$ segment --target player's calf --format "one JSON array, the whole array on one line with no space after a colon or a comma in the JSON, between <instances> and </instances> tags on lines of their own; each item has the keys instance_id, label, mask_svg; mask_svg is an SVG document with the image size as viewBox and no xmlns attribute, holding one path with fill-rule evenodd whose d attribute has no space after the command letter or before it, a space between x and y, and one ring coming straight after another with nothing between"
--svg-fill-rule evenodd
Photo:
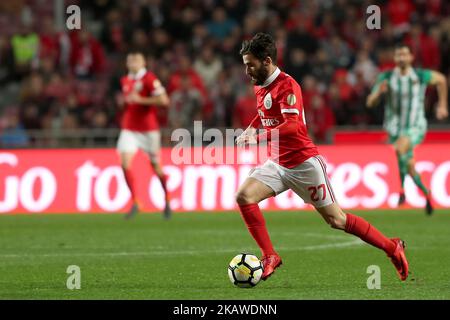
<instances>
[{"instance_id":1,"label":"player's calf","mask_svg":"<svg viewBox=\"0 0 450 320\"><path fill-rule=\"evenodd\" d=\"M325 207L317 208L316 209L330 226L335 229L344 230L346 225L346 215L340 208L336 203L334 203Z\"/></svg>"},{"instance_id":2,"label":"player's calf","mask_svg":"<svg viewBox=\"0 0 450 320\"><path fill-rule=\"evenodd\" d=\"M256 179L248 178L240 188L236 195L236 200L238 204L241 215L249 231L261 250L263 256L277 255L274 249L267 230L264 217L257 203L273 194L273 190L268 187Z\"/></svg>"},{"instance_id":3,"label":"player's calf","mask_svg":"<svg viewBox=\"0 0 450 320\"><path fill-rule=\"evenodd\" d=\"M363 218L355 215L343 212L336 203L320 208L316 208L325 220L334 228L343 230L347 233L352 234L358 237L362 240L384 251L389 257L395 249L395 245L393 241L385 236L377 229Z\"/></svg>"}]
</instances>

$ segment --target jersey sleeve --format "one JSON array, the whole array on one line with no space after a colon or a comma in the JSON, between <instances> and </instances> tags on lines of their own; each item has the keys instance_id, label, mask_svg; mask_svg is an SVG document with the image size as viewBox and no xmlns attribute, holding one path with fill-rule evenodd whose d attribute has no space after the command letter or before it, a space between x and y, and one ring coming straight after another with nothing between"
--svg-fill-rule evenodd
<instances>
[{"instance_id":1,"label":"jersey sleeve","mask_svg":"<svg viewBox=\"0 0 450 320\"><path fill-rule=\"evenodd\" d=\"M277 98L279 102L280 108L280 112L283 114L295 114L300 115L303 109L303 105L300 87L296 84L291 81L287 81L285 85L281 89L278 94Z\"/></svg>"},{"instance_id":2,"label":"jersey sleeve","mask_svg":"<svg viewBox=\"0 0 450 320\"><path fill-rule=\"evenodd\" d=\"M149 92L151 96L157 96L165 93L166 91L159 79L154 75L153 74L149 74L146 80L146 83L148 87Z\"/></svg>"},{"instance_id":3,"label":"jersey sleeve","mask_svg":"<svg viewBox=\"0 0 450 320\"><path fill-rule=\"evenodd\" d=\"M428 69L417 69L416 72L418 76L421 83L426 85L430 83L432 76L432 70Z\"/></svg>"},{"instance_id":4,"label":"jersey sleeve","mask_svg":"<svg viewBox=\"0 0 450 320\"><path fill-rule=\"evenodd\" d=\"M261 120L259 114L255 114L257 115L254 117L249 125L249 127L252 127L257 129L257 127L258 129L261 123Z\"/></svg>"},{"instance_id":5,"label":"jersey sleeve","mask_svg":"<svg viewBox=\"0 0 450 320\"><path fill-rule=\"evenodd\" d=\"M389 78L389 73L387 72L383 72L379 74L371 91L371 93L372 93L376 92L381 84L384 80L388 80Z\"/></svg>"}]
</instances>

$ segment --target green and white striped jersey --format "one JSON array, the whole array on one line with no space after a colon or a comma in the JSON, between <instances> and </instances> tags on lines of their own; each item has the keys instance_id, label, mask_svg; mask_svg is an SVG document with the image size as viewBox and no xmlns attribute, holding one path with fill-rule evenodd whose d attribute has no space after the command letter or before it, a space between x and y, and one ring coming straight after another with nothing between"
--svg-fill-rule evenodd
<instances>
[{"instance_id":1,"label":"green and white striped jersey","mask_svg":"<svg viewBox=\"0 0 450 320\"><path fill-rule=\"evenodd\" d=\"M415 68L410 68L406 75L401 75L399 67L395 69L380 73L372 91L373 93L383 81L387 80L389 89L387 95L384 120L384 127L390 136L397 136L408 133L411 129L415 131L425 131L427 127L427 121L425 115L424 105L426 88L431 79L432 70Z\"/></svg>"}]
</instances>

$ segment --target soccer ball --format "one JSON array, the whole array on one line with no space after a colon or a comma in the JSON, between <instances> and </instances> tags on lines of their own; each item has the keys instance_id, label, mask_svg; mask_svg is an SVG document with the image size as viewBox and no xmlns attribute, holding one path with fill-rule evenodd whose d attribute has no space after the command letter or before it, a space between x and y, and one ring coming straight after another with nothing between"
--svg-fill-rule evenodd
<instances>
[{"instance_id":1,"label":"soccer ball","mask_svg":"<svg viewBox=\"0 0 450 320\"><path fill-rule=\"evenodd\" d=\"M243 288L248 288L256 286L261 279L263 271L263 267L261 262L255 255L242 253L234 257L230 262L228 268L228 272L229 278L232 283L238 287Z\"/></svg>"}]
</instances>

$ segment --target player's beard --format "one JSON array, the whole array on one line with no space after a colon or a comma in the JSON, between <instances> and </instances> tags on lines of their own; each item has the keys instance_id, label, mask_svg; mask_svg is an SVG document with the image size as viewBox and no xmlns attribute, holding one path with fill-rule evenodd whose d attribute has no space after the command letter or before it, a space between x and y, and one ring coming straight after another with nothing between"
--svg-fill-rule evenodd
<instances>
[{"instance_id":1,"label":"player's beard","mask_svg":"<svg viewBox=\"0 0 450 320\"><path fill-rule=\"evenodd\" d=\"M405 70L409 68L410 65L411 64L406 61L399 61L397 64L397 65L401 70Z\"/></svg>"},{"instance_id":2,"label":"player's beard","mask_svg":"<svg viewBox=\"0 0 450 320\"><path fill-rule=\"evenodd\" d=\"M262 85L268 77L268 68L266 68L263 66L261 66L256 72L256 74L252 75L251 76L251 82L255 85Z\"/></svg>"}]
</instances>

